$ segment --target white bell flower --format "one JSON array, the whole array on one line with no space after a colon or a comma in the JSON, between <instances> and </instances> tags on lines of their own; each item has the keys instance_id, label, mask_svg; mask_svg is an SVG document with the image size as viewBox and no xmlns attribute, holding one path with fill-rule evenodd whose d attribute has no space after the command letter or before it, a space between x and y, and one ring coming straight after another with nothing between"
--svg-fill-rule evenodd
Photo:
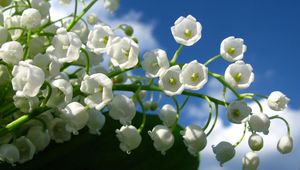
<instances>
[{"instance_id":1,"label":"white bell flower","mask_svg":"<svg viewBox=\"0 0 300 170\"><path fill-rule=\"evenodd\" d=\"M31 8L27 8L29 9L24 10L21 17L21 26L23 26L27 28L28 29L34 29L40 26L42 18L41 14L40 13L37 9Z\"/></svg>"},{"instance_id":2,"label":"white bell flower","mask_svg":"<svg viewBox=\"0 0 300 170\"><path fill-rule=\"evenodd\" d=\"M80 49L82 45L82 43L80 39L76 33L71 32L67 32L65 28L59 28L56 33L56 34L53 38L52 42L52 46L48 47L47 49L47 53L53 58L57 58L57 60L61 63L70 63L74 61L78 60L80 53Z\"/></svg>"},{"instance_id":3,"label":"white bell flower","mask_svg":"<svg viewBox=\"0 0 300 170\"><path fill-rule=\"evenodd\" d=\"M208 80L208 68L204 65L200 63L197 60L193 60L192 62L183 65L182 70L179 77L180 77L180 81L184 86L186 89L197 90L201 89L207 82Z\"/></svg>"},{"instance_id":4,"label":"white bell flower","mask_svg":"<svg viewBox=\"0 0 300 170\"><path fill-rule=\"evenodd\" d=\"M282 154L286 154L291 152L293 148L293 140L291 136L287 135L283 136L282 136L278 142L277 145L277 150Z\"/></svg>"},{"instance_id":5,"label":"white bell flower","mask_svg":"<svg viewBox=\"0 0 300 170\"><path fill-rule=\"evenodd\" d=\"M251 114L252 110L247 104L247 103L243 101L238 100L233 102L227 107L227 117L230 122L238 124L243 123L247 121L248 121L248 116Z\"/></svg>"},{"instance_id":6,"label":"white bell flower","mask_svg":"<svg viewBox=\"0 0 300 170\"><path fill-rule=\"evenodd\" d=\"M189 125L182 131L180 131L180 133L183 137L184 141L184 143L188 149L189 153L195 156L197 156L199 152L205 148L207 144L207 138L205 133L203 129L200 127L196 125Z\"/></svg>"},{"instance_id":7,"label":"white bell flower","mask_svg":"<svg viewBox=\"0 0 300 170\"><path fill-rule=\"evenodd\" d=\"M8 67L4 65L0 65L0 86L3 85L8 84L6 83L10 82L10 74L7 68Z\"/></svg>"},{"instance_id":8,"label":"white bell flower","mask_svg":"<svg viewBox=\"0 0 300 170\"><path fill-rule=\"evenodd\" d=\"M34 96L36 97L31 97L19 96L15 95L13 96L14 104L16 107L16 108L20 109L21 112L26 113L30 113L39 107L40 102L39 101L38 97Z\"/></svg>"},{"instance_id":9,"label":"white bell flower","mask_svg":"<svg viewBox=\"0 0 300 170\"><path fill-rule=\"evenodd\" d=\"M99 54L106 53L108 41L110 38L114 37L114 33L110 26L101 24L96 24L98 25L95 25L92 31L91 30L88 36L87 47L91 49L91 51L97 54Z\"/></svg>"},{"instance_id":10,"label":"white bell flower","mask_svg":"<svg viewBox=\"0 0 300 170\"><path fill-rule=\"evenodd\" d=\"M290 100L286 95L279 91L275 91L271 93L268 98L268 105L272 110L276 111L280 111L284 110L287 106Z\"/></svg>"},{"instance_id":11,"label":"white bell flower","mask_svg":"<svg viewBox=\"0 0 300 170\"><path fill-rule=\"evenodd\" d=\"M226 82L233 87L237 89L244 89L249 87L250 85L254 80L254 75L252 66L250 64L246 64L242 61L237 61L234 63L229 65L226 70L225 73L224 77Z\"/></svg>"},{"instance_id":12,"label":"white bell flower","mask_svg":"<svg viewBox=\"0 0 300 170\"><path fill-rule=\"evenodd\" d=\"M177 115L177 111L176 110L173 106L169 104L165 104L160 110L159 115L160 120L162 120L164 125L170 127L171 127L175 124Z\"/></svg>"},{"instance_id":13,"label":"white bell flower","mask_svg":"<svg viewBox=\"0 0 300 170\"><path fill-rule=\"evenodd\" d=\"M95 108L96 110L100 110L104 107L111 101L113 97L112 88L112 82L110 78L108 78L105 74L99 73L95 73L97 74L89 75L85 75L83 80L81 84L80 90L84 93L89 94L84 100L85 104L86 104L91 108Z\"/></svg>"},{"instance_id":14,"label":"white bell flower","mask_svg":"<svg viewBox=\"0 0 300 170\"><path fill-rule=\"evenodd\" d=\"M112 100L112 101L109 105L109 115L115 120L119 120L122 125L130 125L132 120L134 117L136 113L136 108L134 103L131 99L124 95L116 95Z\"/></svg>"},{"instance_id":15,"label":"white bell flower","mask_svg":"<svg viewBox=\"0 0 300 170\"><path fill-rule=\"evenodd\" d=\"M165 71L169 68L169 63L167 55L165 51L160 49L154 49L156 50L149 51L145 53L143 57L144 59L143 64L142 62L142 67L145 71L146 72L146 76L150 78L158 77Z\"/></svg>"},{"instance_id":16,"label":"white bell flower","mask_svg":"<svg viewBox=\"0 0 300 170\"><path fill-rule=\"evenodd\" d=\"M70 82L64 79L57 79L51 82L52 89L52 92L50 97L46 104L46 106L53 108L65 106L67 104L71 102L73 95L73 88Z\"/></svg>"},{"instance_id":17,"label":"white bell flower","mask_svg":"<svg viewBox=\"0 0 300 170\"><path fill-rule=\"evenodd\" d=\"M160 77L159 82L159 87L169 96L173 96L177 94L181 94L184 89L184 87L180 81L179 74L180 76L181 71L180 67L177 65L175 65L166 70Z\"/></svg>"},{"instance_id":18,"label":"white bell flower","mask_svg":"<svg viewBox=\"0 0 300 170\"><path fill-rule=\"evenodd\" d=\"M139 132L134 126L130 125L124 125L126 126L122 126L120 129L116 129L116 135L119 141L120 141L120 145L119 146L121 150L130 154L131 150L136 149L140 144L142 140L142 138Z\"/></svg>"},{"instance_id":19,"label":"white bell flower","mask_svg":"<svg viewBox=\"0 0 300 170\"><path fill-rule=\"evenodd\" d=\"M21 60L22 60L24 52L23 53L23 48L21 44L19 42L15 41L9 41L11 42L7 42L2 45L0 51L0 58L5 62L9 64L16 64Z\"/></svg>"},{"instance_id":20,"label":"white bell flower","mask_svg":"<svg viewBox=\"0 0 300 170\"><path fill-rule=\"evenodd\" d=\"M235 150L235 149L231 143L223 141L224 142L221 142L216 146L213 145L212 147L213 149L214 154L215 152L216 158L220 163L220 166L223 166L224 163L230 160L234 157L236 151Z\"/></svg>"},{"instance_id":21,"label":"white bell flower","mask_svg":"<svg viewBox=\"0 0 300 170\"><path fill-rule=\"evenodd\" d=\"M127 37L122 38L118 37L114 37L116 38L109 38L108 43L107 53L110 57L111 55L111 62L115 67L119 67L122 69L128 69L136 66L138 62L139 48L138 44L134 41L131 39Z\"/></svg>"},{"instance_id":22,"label":"white bell flower","mask_svg":"<svg viewBox=\"0 0 300 170\"><path fill-rule=\"evenodd\" d=\"M171 31L174 38L177 43L187 46L191 46L197 42L201 38L202 34L201 35L202 28L201 24L191 15L186 16L188 17L184 17L182 16L180 17L175 21L174 26L171 27Z\"/></svg>"},{"instance_id":23,"label":"white bell flower","mask_svg":"<svg viewBox=\"0 0 300 170\"><path fill-rule=\"evenodd\" d=\"M30 0L30 1L32 8L33 8L37 9L40 13L42 18L47 18L49 15L49 11L51 6L49 2L46 0Z\"/></svg>"},{"instance_id":24,"label":"white bell flower","mask_svg":"<svg viewBox=\"0 0 300 170\"><path fill-rule=\"evenodd\" d=\"M15 144L19 151L20 155L20 159L18 161L19 163L23 163L28 161L32 159L35 153L36 149L32 142L26 137L24 136L22 136L17 139L16 138L16 142Z\"/></svg>"},{"instance_id":25,"label":"white bell flower","mask_svg":"<svg viewBox=\"0 0 300 170\"><path fill-rule=\"evenodd\" d=\"M56 58L50 58L48 54L42 54L38 53L33 59L33 64L37 66L42 69L43 69L46 78L52 77L58 75L60 73L60 69L61 65Z\"/></svg>"},{"instance_id":26,"label":"white bell flower","mask_svg":"<svg viewBox=\"0 0 300 170\"><path fill-rule=\"evenodd\" d=\"M171 131L168 127L161 125L157 125L151 130L153 131L148 131L148 133L152 140L153 140L153 144L156 150L161 152L161 154L165 155L167 150L169 150L173 145L175 140L173 135Z\"/></svg>"},{"instance_id":27,"label":"white bell flower","mask_svg":"<svg viewBox=\"0 0 300 170\"><path fill-rule=\"evenodd\" d=\"M9 33L7 29L4 27L0 26L0 36L1 34L0 39L0 45L1 45L7 41L9 37Z\"/></svg>"},{"instance_id":28,"label":"white bell flower","mask_svg":"<svg viewBox=\"0 0 300 170\"><path fill-rule=\"evenodd\" d=\"M258 166L259 166L260 160L257 154L256 153L251 151L252 152L249 152L244 156L242 160L243 166L243 170L257 170Z\"/></svg>"},{"instance_id":29,"label":"white bell flower","mask_svg":"<svg viewBox=\"0 0 300 170\"><path fill-rule=\"evenodd\" d=\"M262 149L264 142L263 144L263 139L260 135L256 134L252 134L249 138L248 143L249 147L254 151L258 151Z\"/></svg>"},{"instance_id":30,"label":"white bell flower","mask_svg":"<svg viewBox=\"0 0 300 170\"><path fill-rule=\"evenodd\" d=\"M49 145L50 141L50 137L47 131L42 128L44 127L40 126L32 126L28 131L26 137L32 142L36 149L36 152L42 151L43 150Z\"/></svg>"},{"instance_id":31,"label":"white bell flower","mask_svg":"<svg viewBox=\"0 0 300 170\"><path fill-rule=\"evenodd\" d=\"M71 32L73 32L77 34L80 38L82 42L86 42L89 34L89 29L86 24L86 23L82 22L84 21L79 20L73 27L71 30ZM63 21L63 26L66 28L70 25L73 20L73 16L72 18L68 18Z\"/></svg>"},{"instance_id":32,"label":"white bell flower","mask_svg":"<svg viewBox=\"0 0 300 170\"><path fill-rule=\"evenodd\" d=\"M88 14L88 16L86 17L86 21L87 20L89 24L94 25L95 25L100 22L101 22L97 15L98 14L92 13Z\"/></svg>"},{"instance_id":33,"label":"white bell flower","mask_svg":"<svg viewBox=\"0 0 300 170\"><path fill-rule=\"evenodd\" d=\"M99 111L95 109L89 109L88 111L89 115L89 119L87 123L88 129L89 127L89 132L92 134L99 135L101 134L100 131L104 125L106 120L105 116Z\"/></svg>"},{"instance_id":34,"label":"white bell flower","mask_svg":"<svg viewBox=\"0 0 300 170\"><path fill-rule=\"evenodd\" d=\"M62 143L71 139L71 134L70 132L66 130L67 122L60 118L53 118L49 124L48 129L48 131L50 136L52 140L53 140L57 143Z\"/></svg>"},{"instance_id":35,"label":"white bell flower","mask_svg":"<svg viewBox=\"0 0 300 170\"><path fill-rule=\"evenodd\" d=\"M15 16L8 16L5 18L4 27L8 29L12 39L13 40L15 41L16 40L22 35L23 31L22 29L15 29L9 30L10 28L14 28L21 27L21 16L17 15L13 15Z\"/></svg>"},{"instance_id":36,"label":"white bell flower","mask_svg":"<svg viewBox=\"0 0 300 170\"><path fill-rule=\"evenodd\" d=\"M89 115L84 106L81 104L77 102L71 102L73 103L69 103L61 112L63 113L59 116L67 122L66 129L67 131L71 132L76 135L78 134L78 130L82 129L87 123L89 119Z\"/></svg>"},{"instance_id":37,"label":"white bell flower","mask_svg":"<svg viewBox=\"0 0 300 170\"><path fill-rule=\"evenodd\" d=\"M16 162L18 162L20 158L20 154L18 149L15 145L11 144L2 144L4 145L0 145L0 160L8 163L14 166Z\"/></svg>"},{"instance_id":38,"label":"white bell flower","mask_svg":"<svg viewBox=\"0 0 300 170\"><path fill-rule=\"evenodd\" d=\"M225 39L221 42L220 51L220 55L226 60L230 62L238 61L243 59L244 52L245 53L247 48L245 44L244 46L244 40L240 38L236 38L233 36L231 36Z\"/></svg>"},{"instance_id":39,"label":"white bell flower","mask_svg":"<svg viewBox=\"0 0 300 170\"><path fill-rule=\"evenodd\" d=\"M33 97L37 95L39 91L41 86L43 85L45 78L44 71L40 68L31 64L31 60L27 60L25 61L20 61L19 64L14 66L12 72L13 77L12 80L12 85L14 90L17 91L16 95L19 96Z\"/></svg>"},{"instance_id":40,"label":"white bell flower","mask_svg":"<svg viewBox=\"0 0 300 170\"><path fill-rule=\"evenodd\" d=\"M117 10L119 8L120 0L104 0L104 5L105 9L106 9L111 12L113 12Z\"/></svg>"},{"instance_id":41,"label":"white bell flower","mask_svg":"<svg viewBox=\"0 0 300 170\"><path fill-rule=\"evenodd\" d=\"M266 114L262 113L259 113L251 115L249 122L250 128L251 126L251 129L257 132L263 132L264 134L268 134L269 130L268 130L270 126L270 120L268 116Z\"/></svg>"}]
</instances>

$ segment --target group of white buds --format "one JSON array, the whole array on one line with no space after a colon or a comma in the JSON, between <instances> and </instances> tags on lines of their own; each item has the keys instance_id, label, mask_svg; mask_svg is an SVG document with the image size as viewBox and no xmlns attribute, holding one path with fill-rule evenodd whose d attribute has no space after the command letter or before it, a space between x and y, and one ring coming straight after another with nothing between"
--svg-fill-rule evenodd
<instances>
[{"instance_id":1,"label":"group of white buds","mask_svg":"<svg viewBox=\"0 0 300 170\"><path fill-rule=\"evenodd\" d=\"M155 49L144 53L143 60L139 58L139 46L138 41L133 35L133 28L125 23L114 28L104 23L94 14L88 15L86 20L81 18L98 0L91 0L88 5L81 1L84 9L80 15L67 17L54 21L50 20L50 2L46 0L35 0L21 1L13 0L0 3L3 7L0 16L0 86L1 90L0 95L0 160L13 165L31 160L35 154L45 149L49 144L51 140L60 143L70 140L72 135L77 135L86 126L91 134L99 135L107 117L120 122L121 127L115 130L116 136L120 142L120 150L129 153L140 146L142 139L141 133L146 123L146 111L157 111L163 93L172 99L176 107L170 104L163 105L159 111L158 117L163 122L147 132L153 141L153 147L164 155L175 143L174 129L178 127L179 116L190 97L197 97L205 99L210 107L210 116L215 105L216 115L210 130L207 126L212 122L210 118L204 127L192 124L179 131L190 155L196 156L207 146L207 138L212 131L218 118L218 105L226 106L228 119L231 123L243 124L245 128L243 137L248 130L252 133L249 139L249 146L252 151L246 154L243 160L243 169L257 169L259 162L257 151L263 148L263 137L258 133L268 134L271 120L277 118L283 120L288 128L288 134L280 139L277 146L280 153L285 154L292 151L293 143L288 122L278 115L270 116L264 113L259 101L254 97L261 97L267 99L269 107L277 112L286 109L289 99L282 93L276 90L267 97L261 95L250 93L239 94L236 90L248 88L254 80L253 66L242 61L246 48L243 39L231 36L223 40L220 46L220 54L212 58L203 64L196 60L183 64L175 62L184 46L192 46L201 39L202 26L193 16L179 17L171 28L174 39L180 46L171 60L168 59L167 52L161 49ZM233 144L223 141L213 147L213 151L221 165L235 156L235 148L241 141ZM209 76L215 78L224 86L223 99L218 99L198 93L208 81ZM208 65L221 56L228 62L234 62L227 67L224 76L208 71ZM104 0L104 7L111 11L115 11L119 5L119 0ZM254 114L244 99L249 99L256 102L260 106L261 112ZM132 121L135 117L139 108L143 114L143 120L139 128L132 125ZM136 68L142 68L145 72L145 77L127 75L127 72ZM231 90L235 95L237 99L228 104L225 95L227 89ZM187 97L181 106L176 99L176 95L183 95ZM126 91L133 92L132 96L122 95L116 91ZM157 102L153 101L154 90L161 96ZM72 0L59 0L63 4L70 4ZM105 67L104 59L109 59L109 65ZM77 0L75 0L75 15L77 11ZM123 31L125 35L121 36L117 31ZM150 90L151 98L147 99Z\"/></svg>"}]
</instances>

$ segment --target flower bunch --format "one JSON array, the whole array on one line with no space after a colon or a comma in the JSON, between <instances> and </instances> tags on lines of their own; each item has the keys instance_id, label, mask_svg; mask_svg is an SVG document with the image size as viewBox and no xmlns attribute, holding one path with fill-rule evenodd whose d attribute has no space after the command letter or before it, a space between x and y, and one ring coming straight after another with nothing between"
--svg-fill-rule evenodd
<instances>
[{"instance_id":1,"label":"flower bunch","mask_svg":"<svg viewBox=\"0 0 300 170\"><path fill-rule=\"evenodd\" d=\"M244 129L241 140L234 144L224 141L212 147L220 166L234 157L236 148L243 139L246 132L252 133L249 139L249 146L252 151L246 154L243 160L243 169L256 169L259 163L257 153L263 146L263 138L261 133L268 135L270 123L274 119L282 119L286 124L288 129L287 134L280 139L277 146L280 153L290 153L293 147L293 143L288 122L280 115L270 116L264 112L258 98L266 99L270 108L276 111L281 111L286 108L289 100L284 94L278 91L271 93L268 97L252 93L238 93L238 89L247 89L255 79L252 66L243 61L246 46L242 38L228 37L222 41L220 47L220 54L203 63L197 60L183 64L176 61L184 47L191 46L198 42L201 38L202 26L193 16L179 17L171 28L172 34L176 42L180 44L170 61L164 49L155 49L146 52L140 56L138 39L133 36L134 31L132 27L126 24L122 24L114 28L98 19L95 14L88 15L86 21L83 17L98 0L92 0L87 4L82 0L83 10L78 14L78 0L74 1L75 6L74 13L66 17L53 21L49 15L50 3L46 0L26 0L1 3L0 24L1 37L0 42L0 102L0 118L1 122L0 135L0 160L13 165L31 160L36 153L44 150L52 140L58 143L69 141L73 135L78 135L85 126L91 134L100 135L105 122L108 117L120 122L120 128L115 130L116 136L120 143L120 150L129 153L138 147L142 141L141 133L147 121L146 112L157 111L161 122L147 132L153 141L153 148L165 155L175 142L174 134L180 114L190 98L203 98L210 107L209 118L204 126L192 124L182 129L180 133L189 153L196 156L207 146L207 138L213 130L218 118L219 106L224 106L227 110L227 117L230 122L236 124L242 124ZM223 99L218 99L200 93L210 77L215 78L224 86ZM209 71L208 64L221 57L230 63L223 75ZM119 5L119 0L104 0L104 7L113 12ZM143 118L139 127L132 126L132 121L139 112L143 112ZM253 113L246 100L254 101L260 106L260 113ZM129 75L130 70L142 69L146 77ZM160 106L160 101L164 94L166 98L171 98L175 103ZM227 102L225 95L227 90L233 92L236 98L233 102ZM187 97L180 105L176 97L180 95ZM159 93L160 97L158 101L153 101L153 93ZM63 4L70 4L71 0L59 0ZM119 91L133 92L128 95L119 94ZM214 109L216 113L215 119L211 120ZM124 35L117 34L116 31L123 31ZM106 66L104 60L110 62Z\"/></svg>"}]
</instances>

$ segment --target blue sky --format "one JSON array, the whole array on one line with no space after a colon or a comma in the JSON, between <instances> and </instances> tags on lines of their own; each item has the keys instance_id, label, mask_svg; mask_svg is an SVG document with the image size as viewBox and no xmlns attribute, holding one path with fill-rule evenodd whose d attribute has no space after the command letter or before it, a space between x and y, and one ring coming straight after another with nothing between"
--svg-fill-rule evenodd
<instances>
[{"instance_id":1,"label":"blue sky","mask_svg":"<svg viewBox=\"0 0 300 170\"><path fill-rule=\"evenodd\" d=\"M284 168L294 170L299 169L300 153L300 125L296 120L300 120L299 93L300 82L298 78L300 57L298 52L300 35L300 1L296 0L275 1L267 0L250 0L246 1L236 0L229 0L225 1L217 0L202 1L198 0L153 0L149 1L133 0L121 0L120 10L113 14L107 12L98 4L91 10L97 13L102 20L113 26L118 24L125 23L132 25L135 30L135 35L139 38L141 51L159 48L166 50L170 59L178 47L171 34L170 28L179 16L193 15L201 23L203 28L201 40L193 46L184 48L178 61L184 63L196 59L203 62L219 53L219 47L222 40L230 35L243 38L248 49L244 57L245 62L253 65L255 76L255 82L245 91L259 93L267 95L274 90L279 90L287 94L291 101L288 109L280 114L290 122L295 146L293 153L286 155L280 155L276 149L277 140L285 133L285 125L279 121L271 122L270 135L264 136L265 146L262 151L258 153L261 159L260 169L280 170ZM210 146L224 140L235 142L240 136L242 127L229 124L224 109L220 112L221 118L218 122L214 132L208 138L208 145L202 153L201 169L215 170L221 169L215 159ZM201 125L205 122L208 112L206 103L198 99L192 99L183 111L180 121L184 126L190 123L197 123ZM245 139L237 149L237 154L233 160L225 164L223 170L241 169L241 158L248 150L247 135ZM220 98L221 86L215 80L211 80L201 92ZM208 66L211 71L223 74L229 63L221 59ZM55 15L62 17L66 12L66 8L55 4ZM268 109L264 111L269 115L279 114ZM250 103L251 107L257 111L256 105ZM163 103L173 102L170 100L164 100ZM261 103L267 108L266 102ZM143 75L143 71L137 73Z\"/></svg>"}]
</instances>

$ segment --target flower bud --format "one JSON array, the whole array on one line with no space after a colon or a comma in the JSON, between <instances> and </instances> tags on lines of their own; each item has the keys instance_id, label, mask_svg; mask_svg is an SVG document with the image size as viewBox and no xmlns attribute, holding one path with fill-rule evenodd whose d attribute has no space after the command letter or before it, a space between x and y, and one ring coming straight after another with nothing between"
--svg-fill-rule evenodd
<instances>
[{"instance_id":1,"label":"flower bud","mask_svg":"<svg viewBox=\"0 0 300 170\"><path fill-rule=\"evenodd\" d=\"M50 137L47 131L44 130L42 126L32 126L28 131L26 137L32 142L36 149L36 152L42 151L43 150L49 145L50 141Z\"/></svg>"},{"instance_id":2,"label":"flower bud","mask_svg":"<svg viewBox=\"0 0 300 170\"><path fill-rule=\"evenodd\" d=\"M87 123L88 129L89 127L89 132L92 134L100 135L101 134L100 131L104 125L105 124L105 120L106 120L104 115L99 111L98 111L95 109L89 109L88 111L89 115L89 119Z\"/></svg>"},{"instance_id":3,"label":"flower bud","mask_svg":"<svg viewBox=\"0 0 300 170\"><path fill-rule=\"evenodd\" d=\"M8 163L12 165L15 165L16 162L19 161L20 157L20 154L18 149L15 145L11 144L4 144L0 146L0 160Z\"/></svg>"},{"instance_id":4,"label":"flower bud","mask_svg":"<svg viewBox=\"0 0 300 170\"><path fill-rule=\"evenodd\" d=\"M88 15L87 18L88 23L92 25L95 25L100 21L95 13L92 13Z\"/></svg>"},{"instance_id":5,"label":"flower bud","mask_svg":"<svg viewBox=\"0 0 300 170\"><path fill-rule=\"evenodd\" d=\"M263 132L264 134L268 134L269 130L268 130L270 125L270 121L268 116L266 114L262 113L257 113L259 114L255 114L250 117L249 124L252 130L256 131L257 132Z\"/></svg>"},{"instance_id":6,"label":"flower bud","mask_svg":"<svg viewBox=\"0 0 300 170\"><path fill-rule=\"evenodd\" d=\"M105 9L106 9L111 12L112 12L116 11L119 7L120 0L104 0L104 5Z\"/></svg>"},{"instance_id":7,"label":"flower bud","mask_svg":"<svg viewBox=\"0 0 300 170\"><path fill-rule=\"evenodd\" d=\"M34 29L40 26L42 18L40 13L37 9L31 8L24 10L21 17L21 25L27 28L28 29Z\"/></svg>"},{"instance_id":8,"label":"flower bud","mask_svg":"<svg viewBox=\"0 0 300 170\"><path fill-rule=\"evenodd\" d=\"M12 0L1 0L0 3L1 8L2 7L6 7L6 6L10 5Z\"/></svg>"},{"instance_id":9,"label":"flower bud","mask_svg":"<svg viewBox=\"0 0 300 170\"><path fill-rule=\"evenodd\" d=\"M248 143L250 148L254 151L258 151L262 149L264 142L263 144L263 139L260 135L256 134L252 134L249 138Z\"/></svg>"},{"instance_id":10,"label":"flower bud","mask_svg":"<svg viewBox=\"0 0 300 170\"><path fill-rule=\"evenodd\" d=\"M127 36L132 36L134 31L132 27L131 26L126 24L122 24L121 26L120 24L120 27L124 32Z\"/></svg>"},{"instance_id":11,"label":"flower bud","mask_svg":"<svg viewBox=\"0 0 300 170\"><path fill-rule=\"evenodd\" d=\"M136 114L135 105L131 99L124 95L116 95L109 106L109 114L113 119L118 120L119 120L122 125L130 125L132 120Z\"/></svg>"},{"instance_id":12,"label":"flower bud","mask_svg":"<svg viewBox=\"0 0 300 170\"><path fill-rule=\"evenodd\" d=\"M20 153L20 158L18 162L21 163L27 162L28 161L32 159L34 155L36 150L34 145L33 144L27 137L23 136L19 137L16 141L16 144L15 144L18 149Z\"/></svg>"},{"instance_id":13,"label":"flower bud","mask_svg":"<svg viewBox=\"0 0 300 170\"><path fill-rule=\"evenodd\" d=\"M216 146L213 145L212 147L213 151L216 155L216 159L220 162L220 166L223 166L224 163L230 160L234 157L236 151L235 150L235 149L231 143L227 142L223 142L225 141L221 142Z\"/></svg>"},{"instance_id":14,"label":"flower bud","mask_svg":"<svg viewBox=\"0 0 300 170\"><path fill-rule=\"evenodd\" d=\"M156 150L161 152L164 156L166 153L166 151L172 147L174 143L174 137L172 133L168 127L161 125L157 125L151 130L153 131L148 131L149 136L150 136L154 143L155 144L153 144Z\"/></svg>"},{"instance_id":15,"label":"flower bud","mask_svg":"<svg viewBox=\"0 0 300 170\"><path fill-rule=\"evenodd\" d=\"M260 161L259 157L258 156L255 152L249 152L243 157L242 161L243 163L243 170L256 170L258 168Z\"/></svg>"},{"instance_id":16,"label":"flower bud","mask_svg":"<svg viewBox=\"0 0 300 170\"><path fill-rule=\"evenodd\" d=\"M204 149L207 143L207 139L206 135L201 127L200 127L196 125L190 125L183 129L185 130L180 132L184 139L184 143L188 148L188 150L192 155L197 156L197 155L200 151Z\"/></svg>"},{"instance_id":17,"label":"flower bud","mask_svg":"<svg viewBox=\"0 0 300 170\"><path fill-rule=\"evenodd\" d=\"M53 140L57 143L62 143L71 139L71 134L70 132L66 130L66 126L67 122L62 119L58 118L54 118L49 124L48 128L49 134L52 140Z\"/></svg>"},{"instance_id":18,"label":"flower bud","mask_svg":"<svg viewBox=\"0 0 300 170\"><path fill-rule=\"evenodd\" d=\"M286 135L286 136L281 137L279 141L278 140L277 149L278 151L283 154L286 154L291 152L293 148L293 140L291 136Z\"/></svg>"},{"instance_id":19,"label":"flower bud","mask_svg":"<svg viewBox=\"0 0 300 170\"><path fill-rule=\"evenodd\" d=\"M5 62L9 64L17 64L23 57L23 50L22 46L19 42L15 41L11 41L3 44L0 50L0 58Z\"/></svg>"},{"instance_id":20,"label":"flower bud","mask_svg":"<svg viewBox=\"0 0 300 170\"><path fill-rule=\"evenodd\" d=\"M284 110L287 106L288 102L289 104L290 99L283 94L283 93L279 91L275 91L271 93L268 98L268 104L271 109L275 111L280 111Z\"/></svg>"},{"instance_id":21,"label":"flower bud","mask_svg":"<svg viewBox=\"0 0 300 170\"><path fill-rule=\"evenodd\" d=\"M176 120L177 111L176 110L172 105L168 104L167 104L163 106L160 111L159 116L160 120L162 120L164 125L168 126L169 127L173 126L175 124Z\"/></svg>"},{"instance_id":22,"label":"flower bud","mask_svg":"<svg viewBox=\"0 0 300 170\"><path fill-rule=\"evenodd\" d=\"M142 140L141 136L139 132L134 126L130 125L126 125L124 126L123 126L119 129L116 130L116 135L119 141L120 141L120 145L119 146L121 150L130 154L131 150L136 149L140 144Z\"/></svg>"}]
</instances>

